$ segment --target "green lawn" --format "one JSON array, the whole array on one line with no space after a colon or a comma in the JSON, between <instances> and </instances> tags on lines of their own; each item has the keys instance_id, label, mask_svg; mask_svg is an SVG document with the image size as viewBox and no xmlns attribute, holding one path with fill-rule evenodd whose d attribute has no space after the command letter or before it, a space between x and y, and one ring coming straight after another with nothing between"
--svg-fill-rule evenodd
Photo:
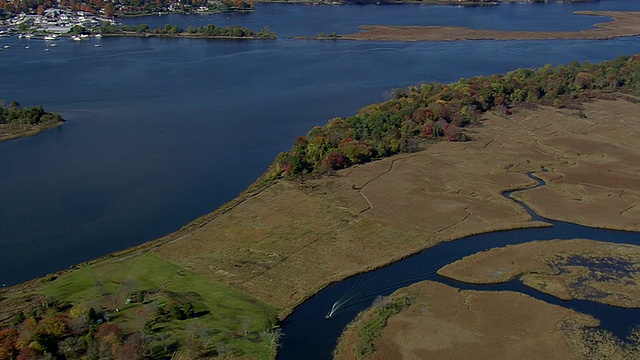
<instances>
[{"instance_id":1,"label":"green lawn","mask_svg":"<svg viewBox=\"0 0 640 360\"><path fill-rule=\"evenodd\" d=\"M109 259L70 272L45 285L43 292L47 297L71 303L76 308L87 308L102 309L109 316L109 320L132 332L141 330L147 323L146 333L163 335L181 343L197 338L205 348L251 358L267 359L273 356L274 351L264 333L264 329L270 329L279 310L219 283L182 269L150 253L145 253L122 259ZM183 309L192 308L192 318L181 320L175 319L170 311L176 307ZM145 294L143 303L126 303L127 298L136 299L139 293Z\"/></svg>"}]
</instances>

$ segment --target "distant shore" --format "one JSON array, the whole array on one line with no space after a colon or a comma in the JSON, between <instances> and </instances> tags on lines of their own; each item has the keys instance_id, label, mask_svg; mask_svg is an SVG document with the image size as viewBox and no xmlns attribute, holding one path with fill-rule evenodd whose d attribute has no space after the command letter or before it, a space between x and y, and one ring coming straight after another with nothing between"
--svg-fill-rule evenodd
<instances>
[{"instance_id":1,"label":"distant shore","mask_svg":"<svg viewBox=\"0 0 640 360\"><path fill-rule=\"evenodd\" d=\"M127 33L105 34L101 35L104 37L142 37L149 38L153 37L166 38L178 38L197 39L201 39L234 40L271 40L276 38L275 36L266 38L258 36L214 36L198 35L179 33L181 34L159 34L147 33L125 32Z\"/></svg>"},{"instance_id":2,"label":"distant shore","mask_svg":"<svg viewBox=\"0 0 640 360\"><path fill-rule=\"evenodd\" d=\"M474 29L464 27L446 26L402 26L380 25L360 25L361 32L334 36L329 38L320 36L314 37L297 37L297 39L319 39L373 41L448 41L471 40L544 40L577 39L606 40L619 37L640 35L640 12L602 11L575 11L576 15L601 16L606 16L614 19L610 22L594 24L594 29L575 31L509 31Z\"/></svg>"}]
</instances>

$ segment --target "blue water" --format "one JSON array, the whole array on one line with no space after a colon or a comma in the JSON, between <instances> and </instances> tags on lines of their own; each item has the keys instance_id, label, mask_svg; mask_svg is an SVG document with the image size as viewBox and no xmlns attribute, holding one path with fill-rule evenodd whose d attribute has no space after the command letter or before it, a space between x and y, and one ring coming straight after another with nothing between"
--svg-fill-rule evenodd
<instances>
[{"instance_id":1,"label":"blue water","mask_svg":"<svg viewBox=\"0 0 640 360\"><path fill-rule=\"evenodd\" d=\"M383 100L390 89L428 81L454 81L461 77L505 72L512 69L587 60L597 62L640 51L640 39L633 37L604 41L480 41L404 43L326 42L292 40L288 36L356 31L359 24L461 25L481 28L578 30L588 28L603 18L571 15L573 11L583 9L639 10L640 5L631 0L605 0L593 3L565 4L507 4L496 7L461 8L441 6L301 6L259 3L256 13L239 15L173 16L127 19L128 23L145 22L153 27L171 23L183 26L213 23L217 25L237 24L257 29L268 26L280 35L277 41L218 41L179 39L107 38L78 43L64 38L53 48L43 41L0 37L0 44L12 46L0 52L0 99L19 101L23 106L42 105L48 110L59 112L69 121L62 127L34 137L0 143L0 284L12 284L43 275L104 254L162 236L232 199L265 170L277 153L289 149L295 137L336 116L348 116L364 105Z\"/></svg>"}]
</instances>

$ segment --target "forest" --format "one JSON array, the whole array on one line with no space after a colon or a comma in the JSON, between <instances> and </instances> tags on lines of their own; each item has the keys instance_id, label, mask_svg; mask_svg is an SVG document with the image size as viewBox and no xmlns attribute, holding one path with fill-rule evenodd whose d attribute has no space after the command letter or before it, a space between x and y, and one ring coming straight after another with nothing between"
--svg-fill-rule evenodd
<instances>
[{"instance_id":1,"label":"forest","mask_svg":"<svg viewBox=\"0 0 640 360\"><path fill-rule=\"evenodd\" d=\"M60 115L56 113L48 113L40 106L28 108L22 108L18 102L12 101L8 106L0 102L0 141L4 138L13 138L21 136L21 134L31 133L58 125L64 121Z\"/></svg>"},{"instance_id":2,"label":"forest","mask_svg":"<svg viewBox=\"0 0 640 360\"><path fill-rule=\"evenodd\" d=\"M467 141L473 139L464 131L467 126L480 124L483 112L494 111L508 117L517 106L547 106L575 108L580 113L581 103L613 92L639 94L640 55L622 57L598 64L573 62L569 64L557 66L546 65L538 69L518 69L502 75L480 76L459 80L450 84L426 83L395 90L387 101L365 107L353 116L345 118L334 118L323 126L314 127L306 136L299 136L290 151L278 154L267 178L315 173L324 173L400 153L418 151L424 142L441 140L456 141Z\"/></svg>"}]
</instances>

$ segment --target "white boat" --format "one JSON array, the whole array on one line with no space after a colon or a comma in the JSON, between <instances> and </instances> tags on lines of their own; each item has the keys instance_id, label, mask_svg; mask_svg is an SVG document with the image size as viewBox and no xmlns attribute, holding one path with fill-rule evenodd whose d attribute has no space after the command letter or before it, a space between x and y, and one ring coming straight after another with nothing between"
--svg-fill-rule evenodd
<instances>
[{"instance_id":1,"label":"white boat","mask_svg":"<svg viewBox=\"0 0 640 360\"><path fill-rule=\"evenodd\" d=\"M48 46L53 47L57 46L57 44L53 43Z\"/></svg>"},{"instance_id":2,"label":"white boat","mask_svg":"<svg viewBox=\"0 0 640 360\"><path fill-rule=\"evenodd\" d=\"M89 35L87 34L81 34L79 35L81 39L85 39L89 37Z\"/></svg>"},{"instance_id":3,"label":"white boat","mask_svg":"<svg viewBox=\"0 0 640 360\"><path fill-rule=\"evenodd\" d=\"M4 49L9 49L10 47L10 45L4 45L4 47L3 45Z\"/></svg>"},{"instance_id":4,"label":"white boat","mask_svg":"<svg viewBox=\"0 0 640 360\"><path fill-rule=\"evenodd\" d=\"M96 34L95 36L96 38L100 38L103 36L100 34Z\"/></svg>"},{"instance_id":5,"label":"white boat","mask_svg":"<svg viewBox=\"0 0 640 360\"><path fill-rule=\"evenodd\" d=\"M44 36L44 40L56 40L58 39L58 35L52 34L50 35L46 35Z\"/></svg>"},{"instance_id":6,"label":"white boat","mask_svg":"<svg viewBox=\"0 0 640 360\"><path fill-rule=\"evenodd\" d=\"M75 41L82 41L82 40L79 36L75 35L71 36L71 39Z\"/></svg>"}]
</instances>

